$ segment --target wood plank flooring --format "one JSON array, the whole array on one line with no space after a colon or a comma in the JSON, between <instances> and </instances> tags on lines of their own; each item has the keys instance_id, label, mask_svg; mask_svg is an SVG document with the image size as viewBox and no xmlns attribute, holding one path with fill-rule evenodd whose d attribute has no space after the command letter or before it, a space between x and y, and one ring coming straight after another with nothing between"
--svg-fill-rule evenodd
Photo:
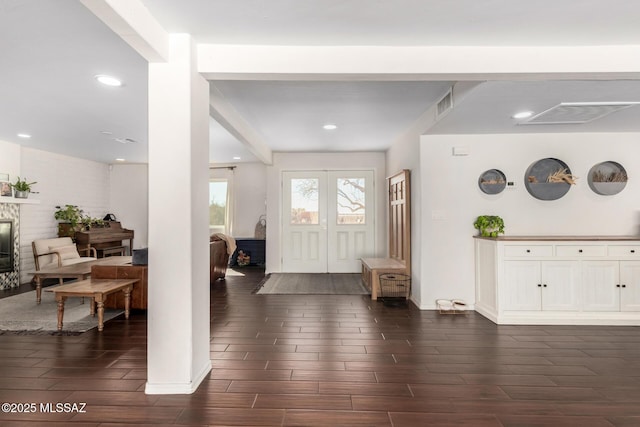
<instances>
[{"instance_id":1,"label":"wood plank flooring","mask_svg":"<svg viewBox=\"0 0 640 427\"><path fill-rule=\"evenodd\" d=\"M142 425L245 426L593 426L640 426L640 327L497 326L477 314L443 315L410 307L387 307L364 296L255 295L251 292L264 275L260 269L242 269L243 276L231 276L212 287L211 308L211 374L193 395L145 395L146 363L146 316L140 313L110 321L101 334L94 330L78 336L24 335L0 335L0 402L36 403L39 409L32 413L0 413L0 426L119 426ZM39 403L86 402L86 413L40 411Z\"/></svg>"}]
</instances>

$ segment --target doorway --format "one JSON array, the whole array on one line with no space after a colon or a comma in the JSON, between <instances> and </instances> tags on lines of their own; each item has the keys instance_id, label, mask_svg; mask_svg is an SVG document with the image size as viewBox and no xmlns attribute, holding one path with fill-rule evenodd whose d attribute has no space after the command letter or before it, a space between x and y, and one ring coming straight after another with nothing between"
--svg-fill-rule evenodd
<instances>
[{"instance_id":1,"label":"doorway","mask_svg":"<svg viewBox=\"0 0 640 427\"><path fill-rule=\"evenodd\" d=\"M355 273L361 270L360 258L373 255L375 251L374 226L375 219L374 184L374 173L370 170L343 170L339 171L283 171L283 250L282 271L300 273Z\"/></svg>"}]
</instances>

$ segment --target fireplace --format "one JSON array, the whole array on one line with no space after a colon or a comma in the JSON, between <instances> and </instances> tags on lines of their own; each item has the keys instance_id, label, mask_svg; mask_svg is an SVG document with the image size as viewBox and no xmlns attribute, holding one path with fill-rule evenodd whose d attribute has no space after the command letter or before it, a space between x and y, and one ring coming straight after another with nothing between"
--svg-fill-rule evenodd
<instances>
[{"instance_id":1,"label":"fireplace","mask_svg":"<svg viewBox=\"0 0 640 427\"><path fill-rule=\"evenodd\" d=\"M13 224L13 220L7 219L0 219L0 273L10 272L14 271L14 243Z\"/></svg>"}]
</instances>

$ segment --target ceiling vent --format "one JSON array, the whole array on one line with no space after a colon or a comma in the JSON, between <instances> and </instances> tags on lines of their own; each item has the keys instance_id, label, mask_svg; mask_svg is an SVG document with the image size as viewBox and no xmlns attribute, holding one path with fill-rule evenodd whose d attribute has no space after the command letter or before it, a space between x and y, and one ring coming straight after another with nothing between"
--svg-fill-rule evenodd
<instances>
[{"instance_id":1,"label":"ceiling vent","mask_svg":"<svg viewBox=\"0 0 640 427\"><path fill-rule=\"evenodd\" d=\"M447 113L453 108L453 98L452 89L451 87L444 96L437 104L436 115L436 119L440 118Z\"/></svg>"},{"instance_id":2,"label":"ceiling vent","mask_svg":"<svg viewBox=\"0 0 640 427\"><path fill-rule=\"evenodd\" d=\"M617 111L631 107L640 104L640 102L568 102L566 103L561 103L532 117L528 120L520 123L522 125L551 124L583 124L601 118Z\"/></svg>"}]
</instances>

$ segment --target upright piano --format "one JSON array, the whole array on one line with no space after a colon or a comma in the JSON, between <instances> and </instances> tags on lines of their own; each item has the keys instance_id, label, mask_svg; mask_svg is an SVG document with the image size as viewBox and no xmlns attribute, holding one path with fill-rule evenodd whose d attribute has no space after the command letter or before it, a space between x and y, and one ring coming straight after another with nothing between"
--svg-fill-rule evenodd
<instances>
[{"instance_id":1,"label":"upright piano","mask_svg":"<svg viewBox=\"0 0 640 427\"><path fill-rule=\"evenodd\" d=\"M94 227L87 231L76 231L75 235L76 243L79 247L94 247L100 256L106 254L111 250L123 248L123 241L129 240L129 250L131 251L133 247L133 243L134 231L129 229L123 228L119 221L105 221L105 227Z\"/></svg>"}]
</instances>

